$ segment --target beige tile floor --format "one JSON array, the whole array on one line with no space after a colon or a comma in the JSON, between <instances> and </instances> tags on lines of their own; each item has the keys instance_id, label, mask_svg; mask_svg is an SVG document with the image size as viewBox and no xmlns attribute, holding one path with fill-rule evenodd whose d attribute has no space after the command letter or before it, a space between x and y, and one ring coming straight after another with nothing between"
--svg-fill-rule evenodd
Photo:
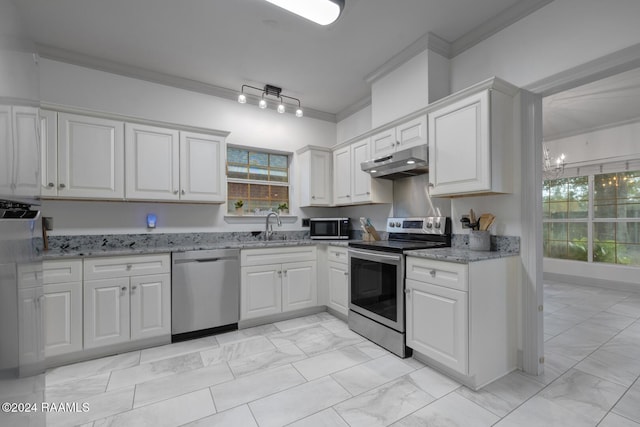
<instances>
[{"instance_id":1,"label":"beige tile floor","mask_svg":"<svg viewBox=\"0 0 640 427\"><path fill-rule=\"evenodd\" d=\"M536 378L516 371L475 393L413 359L400 359L349 330L345 323L325 313L228 333L216 336L103 358L53 369L46 374L46 402L87 402L91 410L84 413L48 413L47 426L284 426L543 426L640 426L640 294L548 282L545 286L545 374Z\"/></svg>"}]
</instances>

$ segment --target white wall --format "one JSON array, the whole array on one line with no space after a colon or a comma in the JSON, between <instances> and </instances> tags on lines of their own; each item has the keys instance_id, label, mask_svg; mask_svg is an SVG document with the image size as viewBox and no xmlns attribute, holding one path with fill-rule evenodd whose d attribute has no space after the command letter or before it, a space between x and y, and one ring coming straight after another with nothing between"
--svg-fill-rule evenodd
<instances>
[{"instance_id":1,"label":"white wall","mask_svg":"<svg viewBox=\"0 0 640 427\"><path fill-rule=\"evenodd\" d=\"M518 86L522 87L587 62L636 44L640 42L640 26L637 21L640 14L640 0L556 0L457 56L451 60L452 73L451 77L452 91L455 92L492 76L498 76Z\"/></svg>"},{"instance_id":2,"label":"white wall","mask_svg":"<svg viewBox=\"0 0 640 427\"><path fill-rule=\"evenodd\" d=\"M614 157L635 157L640 158L640 121L637 122L594 131L569 137L546 141L547 146L554 157L563 152L567 157L568 167L573 163L590 162L596 162L602 159Z\"/></svg>"},{"instance_id":3,"label":"white wall","mask_svg":"<svg viewBox=\"0 0 640 427\"><path fill-rule=\"evenodd\" d=\"M369 105L354 113L337 123L337 143L341 143L364 133L372 129L372 123L371 119L372 115L371 109L371 105Z\"/></svg>"},{"instance_id":4,"label":"white wall","mask_svg":"<svg viewBox=\"0 0 640 427\"><path fill-rule=\"evenodd\" d=\"M305 145L333 146L336 142L336 124L309 118L297 118L291 114L281 115L271 110L262 110L252 105L244 105L228 100L50 60L40 60L41 101L45 102L179 124L231 131L227 143L294 152ZM42 214L55 217L53 234L147 233L143 218L148 211L158 214L158 229L153 232L195 232L241 230L259 230L264 228L262 222L253 224L241 223L231 225L224 220L226 205L171 204L166 203L82 202L44 201ZM318 215L323 209L298 209L298 189L296 185L296 164L294 156L291 166L290 214L307 217ZM283 225L283 229L301 229L299 219L296 223Z\"/></svg>"},{"instance_id":5,"label":"white wall","mask_svg":"<svg viewBox=\"0 0 640 427\"><path fill-rule=\"evenodd\" d=\"M371 86L372 106L372 128L378 127L427 106L429 102L429 50L425 50L408 61L390 73L374 81Z\"/></svg>"}]
</instances>

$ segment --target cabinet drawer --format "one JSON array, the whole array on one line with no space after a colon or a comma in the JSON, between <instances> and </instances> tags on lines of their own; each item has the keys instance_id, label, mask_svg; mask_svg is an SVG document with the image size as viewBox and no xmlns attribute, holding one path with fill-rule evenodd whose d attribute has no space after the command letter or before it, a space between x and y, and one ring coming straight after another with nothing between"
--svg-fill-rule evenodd
<instances>
[{"instance_id":1,"label":"cabinet drawer","mask_svg":"<svg viewBox=\"0 0 640 427\"><path fill-rule=\"evenodd\" d=\"M251 249L243 249L241 252L241 266L263 265L316 260L316 246L291 246L289 247Z\"/></svg>"},{"instance_id":2,"label":"cabinet drawer","mask_svg":"<svg viewBox=\"0 0 640 427\"><path fill-rule=\"evenodd\" d=\"M328 246L328 261L332 261L337 262L344 264L348 264L348 252L347 248L332 246Z\"/></svg>"},{"instance_id":3,"label":"cabinet drawer","mask_svg":"<svg viewBox=\"0 0 640 427\"><path fill-rule=\"evenodd\" d=\"M62 260L51 260L43 262L43 285L59 283L78 282L82 281L82 259L75 259L71 260L66 259Z\"/></svg>"},{"instance_id":4,"label":"cabinet drawer","mask_svg":"<svg viewBox=\"0 0 640 427\"><path fill-rule=\"evenodd\" d=\"M26 288L35 287L41 285L42 281L42 263L34 263L17 264L18 288Z\"/></svg>"},{"instance_id":5,"label":"cabinet drawer","mask_svg":"<svg viewBox=\"0 0 640 427\"><path fill-rule=\"evenodd\" d=\"M453 289L464 291L468 291L468 265L455 263L431 260L408 256L406 262L406 278L433 284Z\"/></svg>"},{"instance_id":6,"label":"cabinet drawer","mask_svg":"<svg viewBox=\"0 0 640 427\"><path fill-rule=\"evenodd\" d=\"M84 280L103 279L117 277L139 276L140 275L170 273L170 254L159 254L157 255L141 255L122 257L110 257L88 258L84 260Z\"/></svg>"}]
</instances>

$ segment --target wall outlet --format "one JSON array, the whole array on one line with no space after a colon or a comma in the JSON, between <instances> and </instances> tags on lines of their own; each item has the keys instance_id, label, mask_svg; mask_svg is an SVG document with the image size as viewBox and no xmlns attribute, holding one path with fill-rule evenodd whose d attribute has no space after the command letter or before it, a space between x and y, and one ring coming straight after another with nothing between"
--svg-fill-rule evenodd
<instances>
[{"instance_id":1,"label":"wall outlet","mask_svg":"<svg viewBox=\"0 0 640 427\"><path fill-rule=\"evenodd\" d=\"M310 219L308 218L302 218L302 227L310 227Z\"/></svg>"}]
</instances>

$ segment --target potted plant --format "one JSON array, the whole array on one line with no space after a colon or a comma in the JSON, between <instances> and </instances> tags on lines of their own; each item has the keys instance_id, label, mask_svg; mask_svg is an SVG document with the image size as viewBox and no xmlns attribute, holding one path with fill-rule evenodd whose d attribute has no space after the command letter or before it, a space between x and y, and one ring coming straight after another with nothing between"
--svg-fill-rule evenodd
<instances>
[{"instance_id":1,"label":"potted plant","mask_svg":"<svg viewBox=\"0 0 640 427\"><path fill-rule=\"evenodd\" d=\"M243 200L238 200L234 203L235 209L236 216L237 215L243 215L243 208L244 204Z\"/></svg>"},{"instance_id":2,"label":"potted plant","mask_svg":"<svg viewBox=\"0 0 640 427\"><path fill-rule=\"evenodd\" d=\"M284 203L279 204L277 209L280 215L284 214L288 214L289 212L288 204L286 202Z\"/></svg>"}]
</instances>

